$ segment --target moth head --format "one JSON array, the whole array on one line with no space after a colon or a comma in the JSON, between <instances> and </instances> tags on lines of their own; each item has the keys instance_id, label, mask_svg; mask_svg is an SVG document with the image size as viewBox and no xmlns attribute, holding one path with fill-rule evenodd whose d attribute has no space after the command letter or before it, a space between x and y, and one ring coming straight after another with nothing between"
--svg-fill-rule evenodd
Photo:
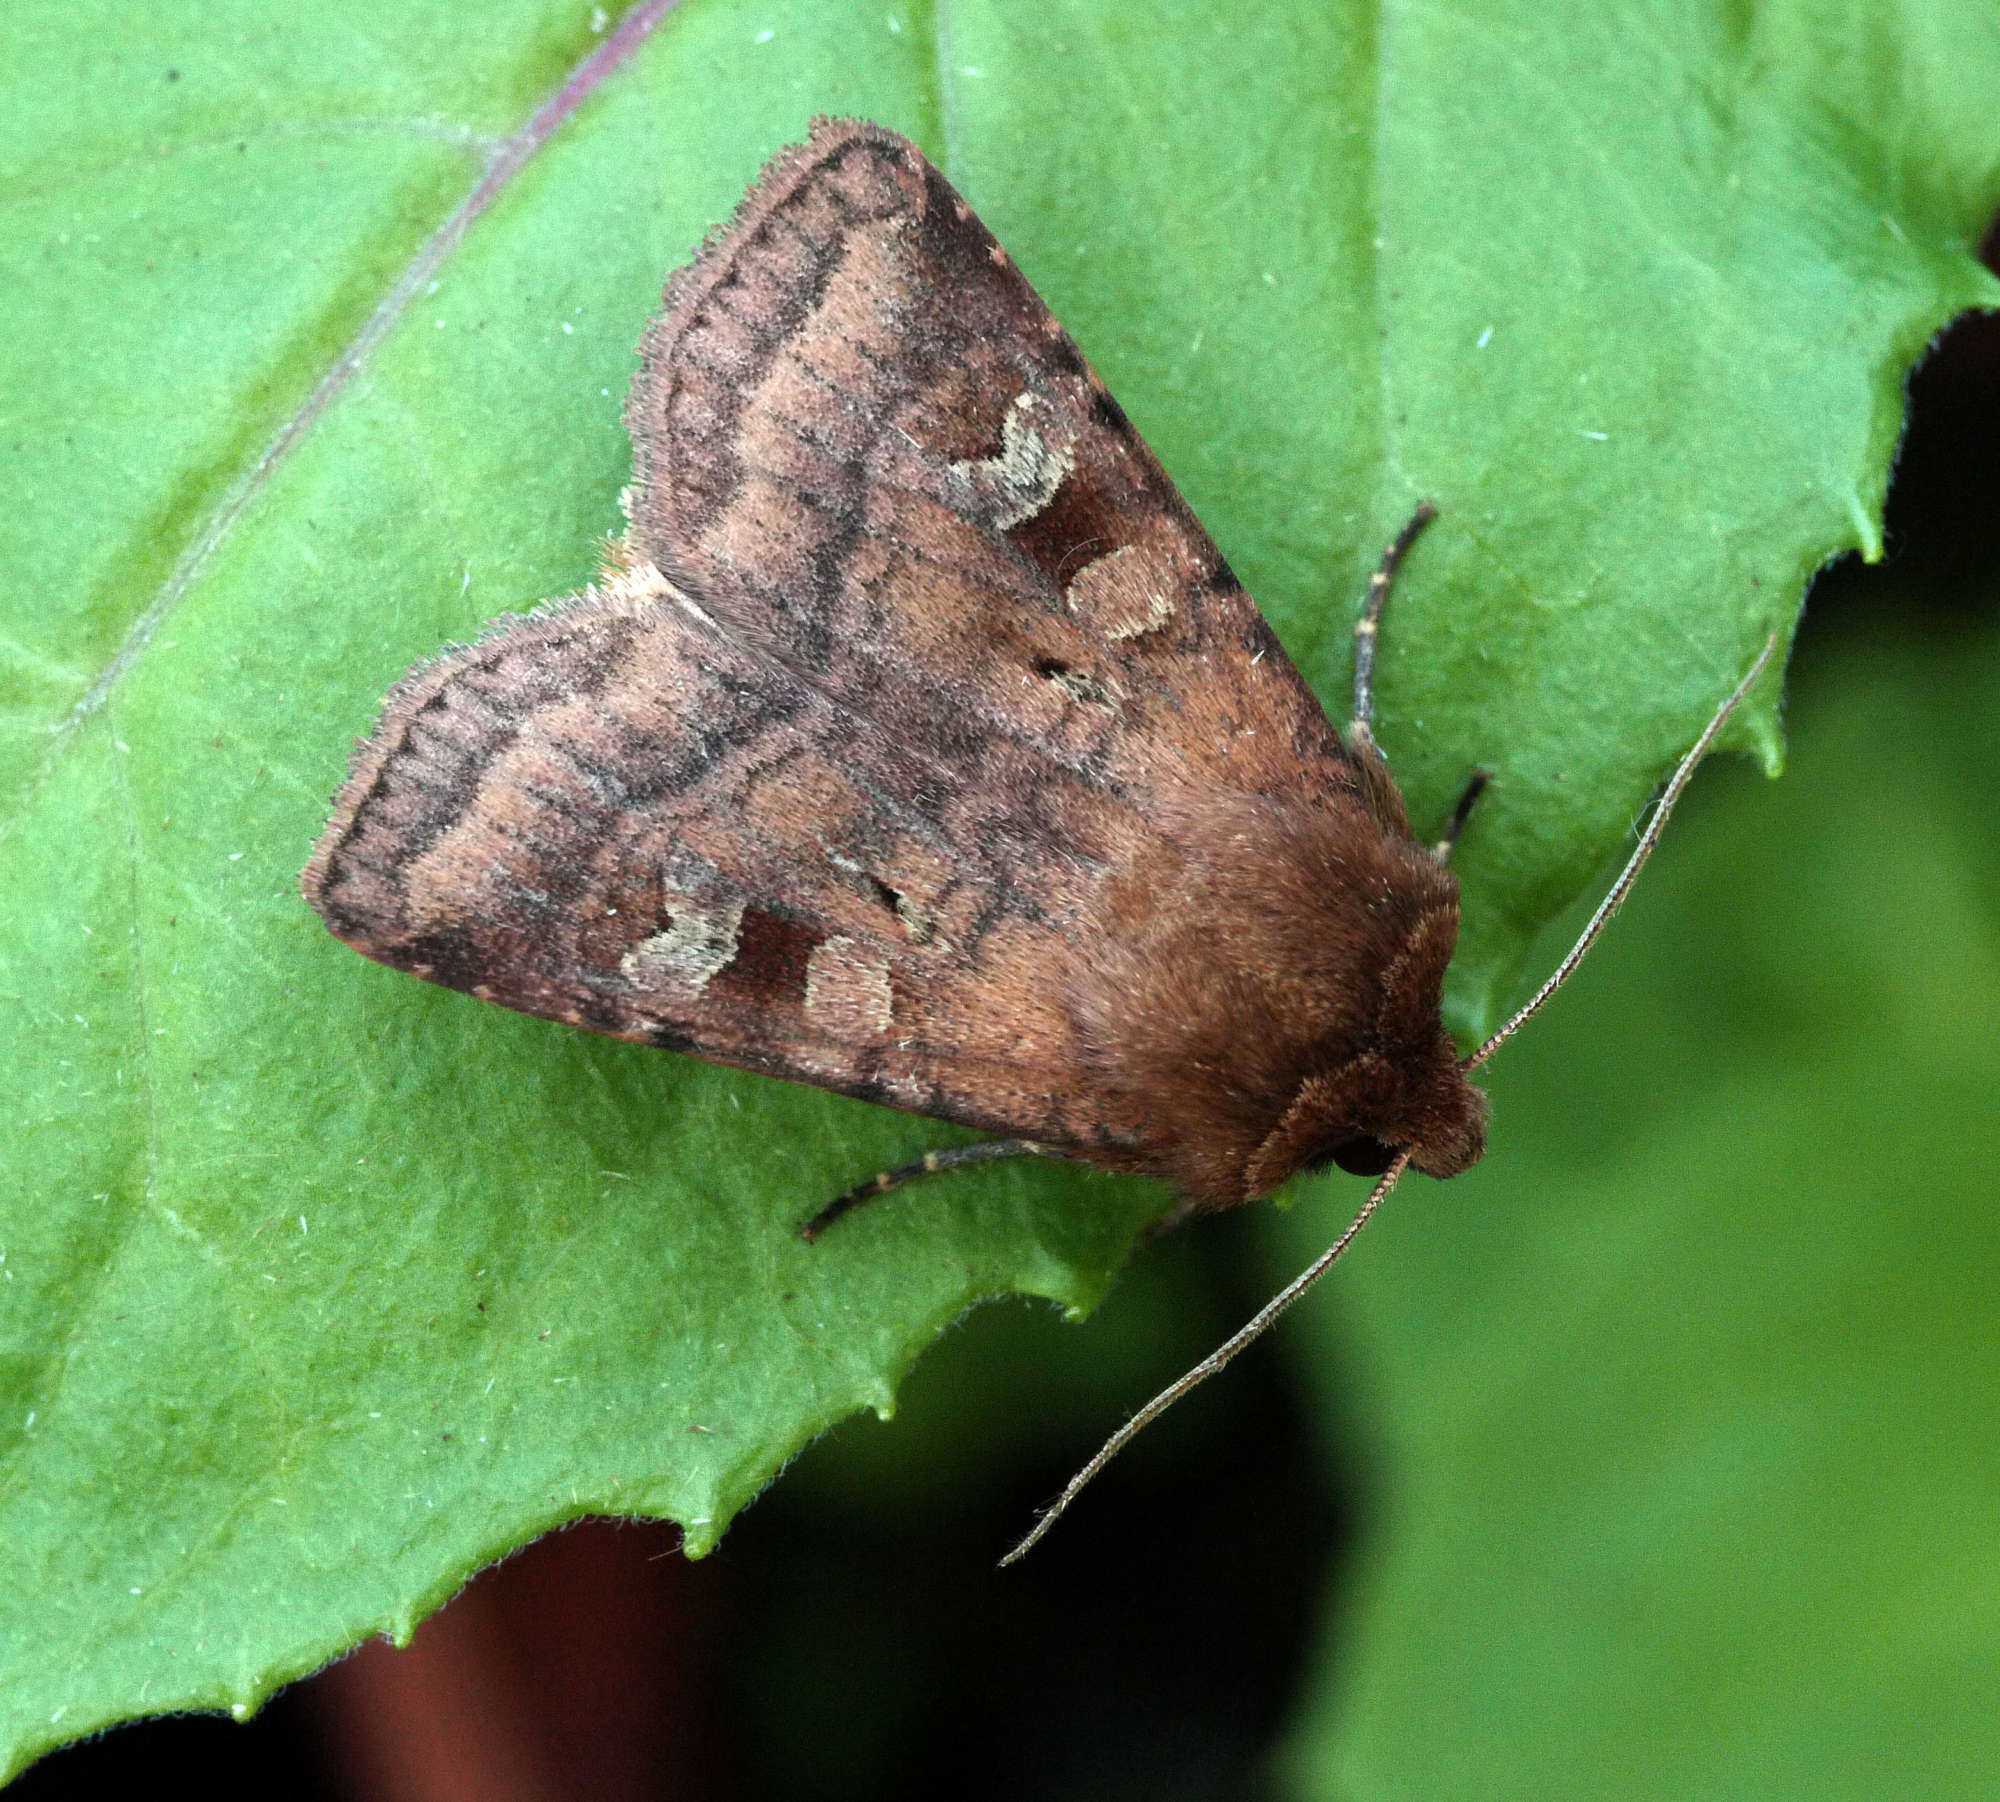
<instances>
[{"instance_id":1,"label":"moth head","mask_svg":"<svg viewBox=\"0 0 2000 1802\"><path fill-rule=\"evenodd\" d=\"M1400 948L1382 967L1376 1016L1351 1056L1302 1077L1284 1115L1248 1163L1245 1192L1251 1196L1267 1193L1297 1172L1322 1170L1330 1164L1356 1175L1381 1175L1404 1150L1414 1167L1436 1178L1455 1176L1479 1160L1485 1148L1486 1098L1462 1073L1458 1053L1441 1023L1441 988L1457 937L1457 902L1439 899L1417 918Z\"/></svg>"}]
</instances>

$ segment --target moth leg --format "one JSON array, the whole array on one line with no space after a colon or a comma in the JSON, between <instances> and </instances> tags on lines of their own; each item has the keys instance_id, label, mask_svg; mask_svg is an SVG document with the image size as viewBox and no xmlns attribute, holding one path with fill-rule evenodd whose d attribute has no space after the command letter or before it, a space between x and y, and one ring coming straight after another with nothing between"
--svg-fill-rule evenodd
<instances>
[{"instance_id":1,"label":"moth leg","mask_svg":"<svg viewBox=\"0 0 2000 1802\"><path fill-rule=\"evenodd\" d=\"M813 1243L834 1221L868 1201L925 1176L1000 1159L1028 1156L1061 1157L1061 1153L1024 1139L1007 1139L967 1144L929 1153L919 1160L882 1173L835 1198L801 1227L801 1237Z\"/></svg>"},{"instance_id":2,"label":"moth leg","mask_svg":"<svg viewBox=\"0 0 2000 1802\"><path fill-rule=\"evenodd\" d=\"M1358 750L1363 744L1372 749L1373 678L1379 622L1401 561L1425 527L1436 517L1436 509L1428 502L1422 502L1386 551L1370 581L1364 607L1355 627L1356 659L1353 716L1349 731L1350 747Z\"/></svg>"},{"instance_id":3,"label":"moth leg","mask_svg":"<svg viewBox=\"0 0 2000 1802\"><path fill-rule=\"evenodd\" d=\"M1491 773L1483 768L1475 768L1446 826L1443 834L1433 847L1433 854L1439 863L1447 862L1477 802L1491 782Z\"/></svg>"}]
</instances>

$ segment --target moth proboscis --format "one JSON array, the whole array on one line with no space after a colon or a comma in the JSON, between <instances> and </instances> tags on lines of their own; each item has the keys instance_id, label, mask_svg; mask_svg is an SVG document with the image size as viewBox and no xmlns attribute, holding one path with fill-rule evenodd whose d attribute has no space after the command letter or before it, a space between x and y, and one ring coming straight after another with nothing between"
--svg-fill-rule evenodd
<instances>
[{"instance_id":1,"label":"moth proboscis","mask_svg":"<svg viewBox=\"0 0 2000 1802\"><path fill-rule=\"evenodd\" d=\"M824 120L766 167L732 218L668 284L624 412L635 452L627 525L598 584L417 666L388 695L302 879L305 895L337 936L381 963L522 1011L1002 1134L911 1171L1033 1150L1170 1183L1183 1214L1238 1206L1328 1162L1383 1178L1344 1238L1224 1348L1133 1420L1042 1519L1019 1556L1131 1432L1246 1343L1335 1259L1406 1167L1449 1177L1482 1155L1486 1104L1467 1074L1554 989L1600 924L1517 1019L1465 1060L1442 1027L1438 995L1458 934L1458 889L1444 858L1478 780L1439 847L1419 843L1371 729L1373 640L1396 561L1429 514L1420 509L1374 582L1359 628L1355 712L1345 741L1123 411L998 243L915 145L868 122ZM1726 705L1676 776L1603 915L1618 902Z\"/></svg>"}]
</instances>

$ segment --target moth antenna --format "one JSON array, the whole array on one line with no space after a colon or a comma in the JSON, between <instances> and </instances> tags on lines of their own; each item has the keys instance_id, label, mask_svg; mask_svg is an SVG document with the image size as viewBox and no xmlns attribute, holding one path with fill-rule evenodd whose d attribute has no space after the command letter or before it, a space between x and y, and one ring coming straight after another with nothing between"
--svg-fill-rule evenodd
<instances>
[{"instance_id":1,"label":"moth antenna","mask_svg":"<svg viewBox=\"0 0 2000 1802\"><path fill-rule=\"evenodd\" d=\"M1658 800L1636 846L1618 878L1596 908L1574 945L1529 1001L1459 1065L1467 1073L1481 1065L1565 984L1628 894L1659 839L1672 810L1703 757L1732 714L1766 667L1777 645L1778 634L1772 634L1751 666L1714 714L1692 748L1684 755Z\"/></svg>"},{"instance_id":2,"label":"moth antenna","mask_svg":"<svg viewBox=\"0 0 2000 1802\"><path fill-rule=\"evenodd\" d=\"M1021 1559L1044 1537L1084 1488L1145 1427L1195 1387L1219 1372L1239 1353L1268 1330L1283 1313L1302 1297L1342 1256L1397 1183L1410 1162L1410 1150L1399 1152L1346 1229L1327 1250L1269 1301L1238 1332L1138 1410L1071 1479L1057 1500L1041 1514L1032 1530L999 1561L1002 1568Z\"/></svg>"},{"instance_id":3,"label":"moth antenna","mask_svg":"<svg viewBox=\"0 0 2000 1802\"><path fill-rule=\"evenodd\" d=\"M1427 525L1436 517L1436 509L1428 500L1421 503L1386 551L1369 583L1364 606L1355 628L1355 671L1353 712L1349 737L1372 744L1373 698L1373 676L1380 620L1401 562Z\"/></svg>"},{"instance_id":4,"label":"moth antenna","mask_svg":"<svg viewBox=\"0 0 2000 1802\"><path fill-rule=\"evenodd\" d=\"M1475 768L1441 837L1432 848L1432 854L1439 863L1447 863L1477 803L1493 780L1490 772L1482 768Z\"/></svg>"}]
</instances>

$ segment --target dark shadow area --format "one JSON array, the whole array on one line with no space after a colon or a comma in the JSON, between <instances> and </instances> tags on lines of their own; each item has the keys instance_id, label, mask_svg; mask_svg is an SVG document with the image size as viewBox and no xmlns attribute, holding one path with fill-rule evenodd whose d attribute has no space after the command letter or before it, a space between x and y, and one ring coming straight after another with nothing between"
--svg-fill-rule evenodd
<instances>
[{"instance_id":1,"label":"dark shadow area","mask_svg":"<svg viewBox=\"0 0 2000 1802\"><path fill-rule=\"evenodd\" d=\"M1829 566L1811 586L1793 670L1810 673L1819 644L1832 641L1874 609L1886 607L1944 634L1991 606L2000 574L2000 313L1965 314L1945 330L1909 382L1909 421L1885 507L1885 557L1873 567L1850 555ZM1989 266L2000 267L1999 229L1984 247Z\"/></svg>"},{"instance_id":2,"label":"dark shadow area","mask_svg":"<svg viewBox=\"0 0 2000 1802\"><path fill-rule=\"evenodd\" d=\"M339 1802L339 1795L322 1772L319 1745L310 1728L298 1689L283 1694L253 1722L241 1726L223 1716L193 1716L137 1722L51 1754L6 1788L9 1802L78 1802L146 1794L158 1787L193 1789L196 1793L281 1796L301 1802Z\"/></svg>"},{"instance_id":3,"label":"dark shadow area","mask_svg":"<svg viewBox=\"0 0 2000 1802\"><path fill-rule=\"evenodd\" d=\"M871 1508L853 1486L827 1507L813 1458L769 1494L725 1542L734 1722L750 1776L745 1796L1030 1802L1122 1798L1224 1802L1261 1796L1267 1749L1286 1715L1349 1515L1330 1488L1277 1349L1268 1339L1136 1442L1029 1558L1004 1572L995 1563L1111 1428L1154 1387L1261 1304L1272 1284L1252 1263L1249 1220L1212 1220L1144 1253L1104 1312L1191 1313L1204 1328L1141 1335L1170 1345L1123 1399L1084 1409L1054 1400L1028 1364L1039 1342L1073 1336L1059 1357L1088 1356L1092 1328L1004 1318L930 1354L946 1365L909 1398L892 1428L856 1421L823 1449L833 1463L847 1434L892 1434L952 1401L951 1366L969 1354L1020 1362L1008 1384L1016 1417L996 1433L999 1455L935 1506ZM1059 1418L1063 1431L1022 1431L1023 1415ZM1143 1266L1161 1259L1177 1266L1168 1285Z\"/></svg>"}]
</instances>

